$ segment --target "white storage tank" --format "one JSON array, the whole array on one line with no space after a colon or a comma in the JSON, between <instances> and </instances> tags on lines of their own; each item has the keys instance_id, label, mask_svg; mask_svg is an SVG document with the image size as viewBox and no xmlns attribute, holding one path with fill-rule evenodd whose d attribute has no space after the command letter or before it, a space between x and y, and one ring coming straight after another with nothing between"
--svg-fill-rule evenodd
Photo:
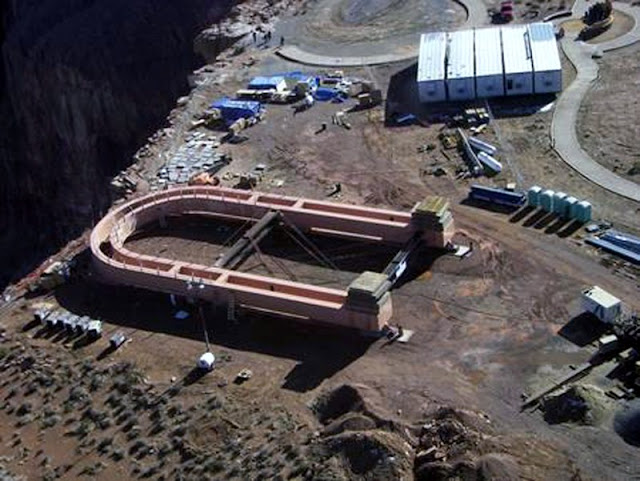
<instances>
[{"instance_id":1,"label":"white storage tank","mask_svg":"<svg viewBox=\"0 0 640 481\"><path fill-rule=\"evenodd\" d=\"M448 99L453 101L460 100L467 100L475 98L475 70L474 66L475 62L474 51L474 34L473 30L466 30L449 33L447 36L448 45L447 56L447 85Z\"/></svg>"},{"instance_id":2,"label":"white storage tank","mask_svg":"<svg viewBox=\"0 0 640 481\"><path fill-rule=\"evenodd\" d=\"M475 66L476 96L479 98L486 98L498 96L504 96L504 77L500 31L499 29L494 27L475 30ZM491 156L496 152L486 152Z\"/></svg>"},{"instance_id":3,"label":"white storage tank","mask_svg":"<svg viewBox=\"0 0 640 481\"><path fill-rule=\"evenodd\" d=\"M468 140L472 147L476 149L484 152L490 155L494 155L497 151L496 147L475 137L468 137Z\"/></svg>"},{"instance_id":4,"label":"white storage tank","mask_svg":"<svg viewBox=\"0 0 640 481\"><path fill-rule=\"evenodd\" d=\"M538 186L533 186L528 190L527 197L527 201L529 206L535 207L539 207L540 205L540 195L542 191L542 188Z\"/></svg>"},{"instance_id":5,"label":"white storage tank","mask_svg":"<svg viewBox=\"0 0 640 481\"><path fill-rule=\"evenodd\" d=\"M534 93L539 94L560 92L562 89L562 68L553 24L544 22L530 23L527 27L531 51L531 55L534 74Z\"/></svg>"},{"instance_id":6,"label":"white storage tank","mask_svg":"<svg viewBox=\"0 0 640 481\"><path fill-rule=\"evenodd\" d=\"M501 34L503 57L505 89L506 96L517 95L527 95L533 93L533 69L527 27L514 25L510 26L500 27Z\"/></svg>"},{"instance_id":7,"label":"white storage tank","mask_svg":"<svg viewBox=\"0 0 640 481\"><path fill-rule=\"evenodd\" d=\"M582 310L593 314L605 323L611 323L619 317L621 313L621 301L617 298L598 286L594 286L588 289L587 289L582 292Z\"/></svg>"},{"instance_id":8,"label":"white storage tank","mask_svg":"<svg viewBox=\"0 0 640 481\"><path fill-rule=\"evenodd\" d=\"M210 352L206 352L198 359L197 366L198 368L203 370L210 371L212 370L215 362L215 356Z\"/></svg>"},{"instance_id":9,"label":"white storage tank","mask_svg":"<svg viewBox=\"0 0 640 481\"><path fill-rule=\"evenodd\" d=\"M446 34L441 32L423 34L421 37L419 55L417 81L420 101L426 103L446 101L445 73L445 68L447 44Z\"/></svg>"},{"instance_id":10,"label":"white storage tank","mask_svg":"<svg viewBox=\"0 0 640 481\"><path fill-rule=\"evenodd\" d=\"M496 173L500 173L502 170L502 164L494 158L486 153L482 151L480 151L477 156L479 161L484 165Z\"/></svg>"}]
</instances>

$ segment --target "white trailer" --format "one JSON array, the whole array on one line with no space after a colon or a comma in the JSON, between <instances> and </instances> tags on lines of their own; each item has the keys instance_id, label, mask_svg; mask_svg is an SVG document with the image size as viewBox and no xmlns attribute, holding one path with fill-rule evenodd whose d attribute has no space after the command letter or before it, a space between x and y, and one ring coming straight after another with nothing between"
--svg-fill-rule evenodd
<instances>
[{"instance_id":1,"label":"white trailer","mask_svg":"<svg viewBox=\"0 0 640 481\"><path fill-rule=\"evenodd\" d=\"M537 94L561 92L562 88L562 68L553 24L540 22L528 25L528 34L530 42L534 76L534 92Z\"/></svg>"},{"instance_id":2,"label":"white trailer","mask_svg":"<svg viewBox=\"0 0 640 481\"><path fill-rule=\"evenodd\" d=\"M593 314L605 323L611 323L621 315L621 301L617 298L606 291L597 286L590 287L582 292L582 309Z\"/></svg>"},{"instance_id":3,"label":"white trailer","mask_svg":"<svg viewBox=\"0 0 640 481\"><path fill-rule=\"evenodd\" d=\"M515 26L501 27L501 35L503 58L504 71L505 93L507 96L518 95L528 95L533 93L533 68L532 64L528 30L526 26L514 25Z\"/></svg>"},{"instance_id":4,"label":"white trailer","mask_svg":"<svg viewBox=\"0 0 640 481\"><path fill-rule=\"evenodd\" d=\"M479 98L486 98L500 96L504 96L504 73L502 57L502 49L500 31L498 28L485 28L475 30L475 66L476 96Z\"/></svg>"},{"instance_id":5,"label":"white trailer","mask_svg":"<svg viewBox=\"0 0 640 481\"><path fill-rule=\"evenodd\" d=\"M441 32L421 34L417 77L419 96L421 102L428 103L446 101L445 75L445 66L447 45L446 34Z\"/></svg>"},{"instance_id":6,"label":"white trailer","mask_svg":"<svg viewBox=\"0 0 640 481\"><path fill-rule=\"evenodd\" d=\"M467 100L475 98L475 66L474 43L474 34L473 30L467 30L449 33L447 37L448 44L447 59L447 91L449 100Z\"/></svg>"}]
</instances>

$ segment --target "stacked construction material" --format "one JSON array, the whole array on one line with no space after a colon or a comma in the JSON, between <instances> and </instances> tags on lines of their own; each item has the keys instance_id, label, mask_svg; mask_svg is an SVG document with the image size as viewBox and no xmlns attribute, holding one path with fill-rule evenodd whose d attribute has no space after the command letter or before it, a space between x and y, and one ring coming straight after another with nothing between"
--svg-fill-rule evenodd
<instances>
[{"instance_id":1,"label":"stacked construction material","mask_svg":"<svg viewBox=\"0 0 640 481\"><path fill-rule=\"evenodd\" d=\"M160 168L157 175L158 179L153 187L159 188L176 184L186 184L195 176L202 173L214 174L228 163L228 158L217 150L220 144L217 140L213 140L204 133L196 133L188 142L180 146L171 159Z\"/></svg>"},{"instance_id":2,"label":"stacked construction material","mask_svg":"<svg viewBox=\"0 0 640 481\"><path fill-rule=\"evenodd\" d=\"M378 314L380 307L387 299L391 284L388 280L386 275L373 272L365 271L349 285L347 292L347 303L350 310L370 314Z\"/></svg>"},{"instance_id":3,"label":"stacked construction material","mask_svg":"<svg viewBox=\"0 0 640 481\"><path fill-rule=\"evenodd\" d=\"M610 230L598 237L591 237L586 239L587 243L603 249L626 259L636 264L640 264L640 238L615 230Z\"/></svg>"},{"instance_id":4,"label":"stacked construction material","mask_svg":"<svg viewBox=\"0 0 640 481\"><path fill-rule=\"evenodd\" d=\"M411 222L417 232L425 232L428 238L422 237L430 247L444 248L450 240L453 228L453 218L449 209L450 205L446 198L438 196L431 196L416 205L412 211L412 218Z\"/></svg>"}]
</instances>

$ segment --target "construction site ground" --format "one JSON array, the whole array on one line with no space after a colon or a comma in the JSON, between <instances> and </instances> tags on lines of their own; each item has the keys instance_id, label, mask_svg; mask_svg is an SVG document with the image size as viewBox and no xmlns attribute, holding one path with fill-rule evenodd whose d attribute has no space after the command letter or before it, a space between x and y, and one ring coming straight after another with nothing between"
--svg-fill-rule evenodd
<instances>
[{"instance_id":1,"label":"construction site ground","mask_svg":"<svg viewBox=\"0 0 640 481\"><path fill-rule=\"evenodd\" d=\"M386 105L345 114L351 129L332 124L332 115L355 106L353 99L343 104L320 103L296 115L290 105L268 105L265 120L241 133L247 141L219 147L234 158L218 175L230 187L260 162L268 167L255 190L322 199L341 185L336 201L407 210L427 195L448 196L457 228L456 243L474 246L471 255L463 259L427 250L419 252L402 282L393 289L393 323L416 332L407 344L312 326L238 308L232 321L225 306L204 308L211 349L217 357L215 370L201 377L193 367L205 348L202 325L195 314L180 321L167 295L101 284L86 265L80 275L48 297L32 296L13 302L0 319L7 340L1 348L0 460L12 472L35 480L58 473L61 479L176 479L347 479L410 479L425 427L441 409L452 409L464 427L455 440L441 443L452 453L458 441L480 431L482 437L442 463L461 459L480 470L489 457L505 468L494 480L628 480L640 476L637 448L625 443L613 430L610 417L622 404L611 403L609 415L596 426L546 423L539 411L520 411L523 396L560 377L569 365L585 363L594 349L582 349L557 334L579 312L579 293L585 286L598 285L620 297L632 309L640 310L638 270L583 245L584 228L529 209L508 213L466 201L471 180L455 178L466 164L456 150L444 150L437 136L448 131L441 123L395 127L384 121L394 114L415 110L414 65L398 65L345 71L346 75L372 80L385 92ZM597 215L623 230L639 232L638 205L589 184L557 157L548 141L553 98L524 102L490 101L496 119L480 137L499 146L505 170L497 177L476 181L500 187L515 181L521 189L536 184L590 200ZM391 248L317 238L312 239L339 270L322 265L280 231L274 231L240 270L343 289L362 269L381 270L395 253ZM191 120L218 96L231 95L254 75L290 70L317 71L276 58L269 48L222 56L217 64L197 72L189 102L170 113L171 126L148 146L150 153L137 168L149 179L190 133ZM638 87L632 60L638 46L609 54L602 60L605 95L589 96L580 128L595 132L583 141L593 156L596 145L628 163L614 138L633 146L633 103ZM212 265L240 225L193 217L169 220L169 227L152 226L128 242L131 250ZM41 299L56 303L72 312L104 320L104 338L89 345L34 327L29 306ZM329 391L341 408L329 416L309 408ZM109 353L105 339L119 330L130 339L121 349ZM247 382L235 382L236 374L247 367L254 374ZM605 375L597 371L588 382L607 387ZM576 74L564 60L565 84ZM467 420L471 413L483 422L481 428ZM435 148L421 153L417 148L430 145ZM431 175L440 166L446 175Z\"/></svg>"}]
</instances>

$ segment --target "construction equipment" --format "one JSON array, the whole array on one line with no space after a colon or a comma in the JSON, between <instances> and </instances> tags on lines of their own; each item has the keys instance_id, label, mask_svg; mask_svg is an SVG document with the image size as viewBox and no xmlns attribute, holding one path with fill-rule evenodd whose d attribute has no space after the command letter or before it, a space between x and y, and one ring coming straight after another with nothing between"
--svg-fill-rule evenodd
<instances>
[{"instance_id":1,"label":"construction equipment","mask_svg":"<svg viewBox=\"0 0 640 481\"><path fill-rule=\"evenodd\" d=\"M455 135L451 134L440 133L438 137L440 141L441 141L444 148L448 150L456 148L458 145L458 139Z\"/></svg>"},{"instance_id":2,"label":"construction equipment","mask_svg":"<svg viewBox=\"0 0 640 481\"><path fill-rule=\"evenodd\" d=\"M500 16L503 22L511 22L514 18L514 4L513 0L502 0L500 8Z\"/></svg>"},{"instance_id":3,"label":"construction equipment","mask_svg":"<svg viewBox=\"0 0 640 481\"><path fill-rule=\"evenodd\" d=\"M28 290L31 292L44 292L49 291L65 283L71 277L71 262L66 262L56 261L49 265L42 273L39 278L28 286Z\"/></svg>"},{"instance_id":4,"label":"construction equipment","mask_svg":"<svg viewBox=\"0 0 640 481\"><path fill-rule=\"evenodd\" d=\"M370 92L357 95L358 107L362 109L366 108L370 108L378 105L382 103L382 90L377 89Z\"/></svg>"}]
</instances>

